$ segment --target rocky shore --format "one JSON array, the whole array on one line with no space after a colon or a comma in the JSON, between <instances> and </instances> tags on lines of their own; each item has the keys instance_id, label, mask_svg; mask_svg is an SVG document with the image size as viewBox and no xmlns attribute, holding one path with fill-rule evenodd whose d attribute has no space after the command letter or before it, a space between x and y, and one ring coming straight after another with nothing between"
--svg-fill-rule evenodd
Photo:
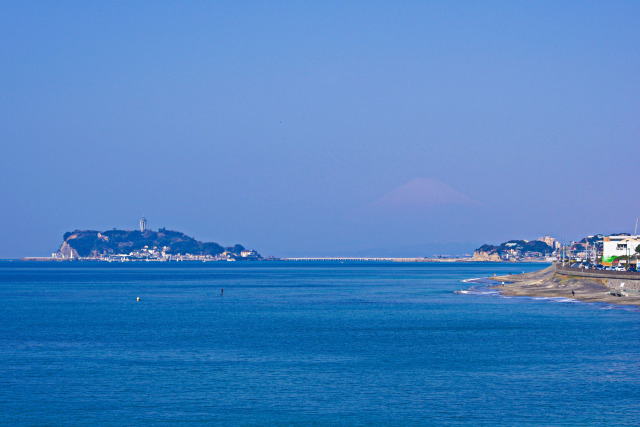
<instances>
[{"instance_id":1,"label":"rocky shore","mask_svg":"<svg viewBox=\"0 0 640 427\"><path fill-rule=\"evenodd\" d=\"M601 302L615 304L640 306L640 280L636 280L613 278L582 277L564 272L557 272L554 264L553 265L545 269L534 272L514 275L494 276L489 279L503 283L492 287L506 296L557 297L571 298L586 302Z\"/></svg>"}]
</instances>

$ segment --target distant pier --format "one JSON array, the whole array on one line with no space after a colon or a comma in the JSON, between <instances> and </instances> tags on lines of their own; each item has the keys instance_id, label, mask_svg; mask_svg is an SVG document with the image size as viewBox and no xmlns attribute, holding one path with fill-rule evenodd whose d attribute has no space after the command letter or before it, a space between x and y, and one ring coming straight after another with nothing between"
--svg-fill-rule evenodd
<instances>
[{"instance_id":1,"label":"distant pier","mask_svg":"<svg viewBox=\"0 0 640 427\"><path fill-rule=\"evenodd\" d=\"M387 257L296 257L292 258L280 258L284 261L374 261L397 262L468 262L473 260L470 258L427 258L419 257L409 258Z\"/></svg>"}]
</instances>

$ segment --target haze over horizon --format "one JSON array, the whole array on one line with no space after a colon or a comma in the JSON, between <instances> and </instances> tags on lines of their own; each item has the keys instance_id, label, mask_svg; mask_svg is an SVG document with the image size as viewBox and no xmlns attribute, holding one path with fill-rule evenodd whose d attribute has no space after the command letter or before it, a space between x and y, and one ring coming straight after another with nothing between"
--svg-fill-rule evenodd
<instances>
[{"instance_id":1,"label":"haze over horizon","mask_svg":"<svg viewBox=\"0 0 640 427\"><path fill-rule=\"evenodd\" d=\"M238 243L270 256L368 255L429 256L435 253L469 253L481 244L551 236L576 240L597 233L631 232L640 213L638 181L633 167L639 159L640 113L640 2L388 2L276 2L182 3L162 2L93 3L7 2L0 4L0 91L0 130L2 149L0 160L0 259L47 255L59 248L64 232L79 229L134 229L143 214L152 229L164 227L227 246Z\"/></svg>"}]
</instances>

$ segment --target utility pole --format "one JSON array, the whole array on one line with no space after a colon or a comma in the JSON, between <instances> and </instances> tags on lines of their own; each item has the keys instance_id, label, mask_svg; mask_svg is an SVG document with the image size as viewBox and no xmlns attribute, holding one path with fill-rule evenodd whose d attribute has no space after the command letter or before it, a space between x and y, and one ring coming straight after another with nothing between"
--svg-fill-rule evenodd
<instances>
[{"instance_id":1,"label":"utility pole","mask_svg":"<svg viewBox=\"0 0 640 427\"><path fill-rule=\"evenodd\" d=\"M627 269L630 265L631 251L630 243L631 245L631 241L630 238L626 245L625 249L625 253L627 258L625 262L625 265Z\"/></svg>"}]
</instances>

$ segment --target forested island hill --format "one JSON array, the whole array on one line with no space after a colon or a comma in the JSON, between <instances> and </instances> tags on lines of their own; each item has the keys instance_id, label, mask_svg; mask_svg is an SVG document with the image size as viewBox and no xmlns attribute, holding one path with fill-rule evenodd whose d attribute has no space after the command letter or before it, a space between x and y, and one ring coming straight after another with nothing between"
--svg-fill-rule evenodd
<instances>
[{"instance_id":1,"label":"forested island hill","mask_svg":"<svg viewBox=\"0 0 640 427\"><path fill-rule=\"evenodd\" d=\"M184 261L188 260L203 261L217 261L258 260L263 259L257 251L246 248L239 244L227 247L214 242L202 242L181 232L164 228L154 231L146 228L146 220L142 217L139 230L126 230L114 229L106 231L86 230L78 230L66 232L63 237L63 242L58 250L52 254L51 260L89 260L112 261Z\"/></svg>"}]
</instances>

